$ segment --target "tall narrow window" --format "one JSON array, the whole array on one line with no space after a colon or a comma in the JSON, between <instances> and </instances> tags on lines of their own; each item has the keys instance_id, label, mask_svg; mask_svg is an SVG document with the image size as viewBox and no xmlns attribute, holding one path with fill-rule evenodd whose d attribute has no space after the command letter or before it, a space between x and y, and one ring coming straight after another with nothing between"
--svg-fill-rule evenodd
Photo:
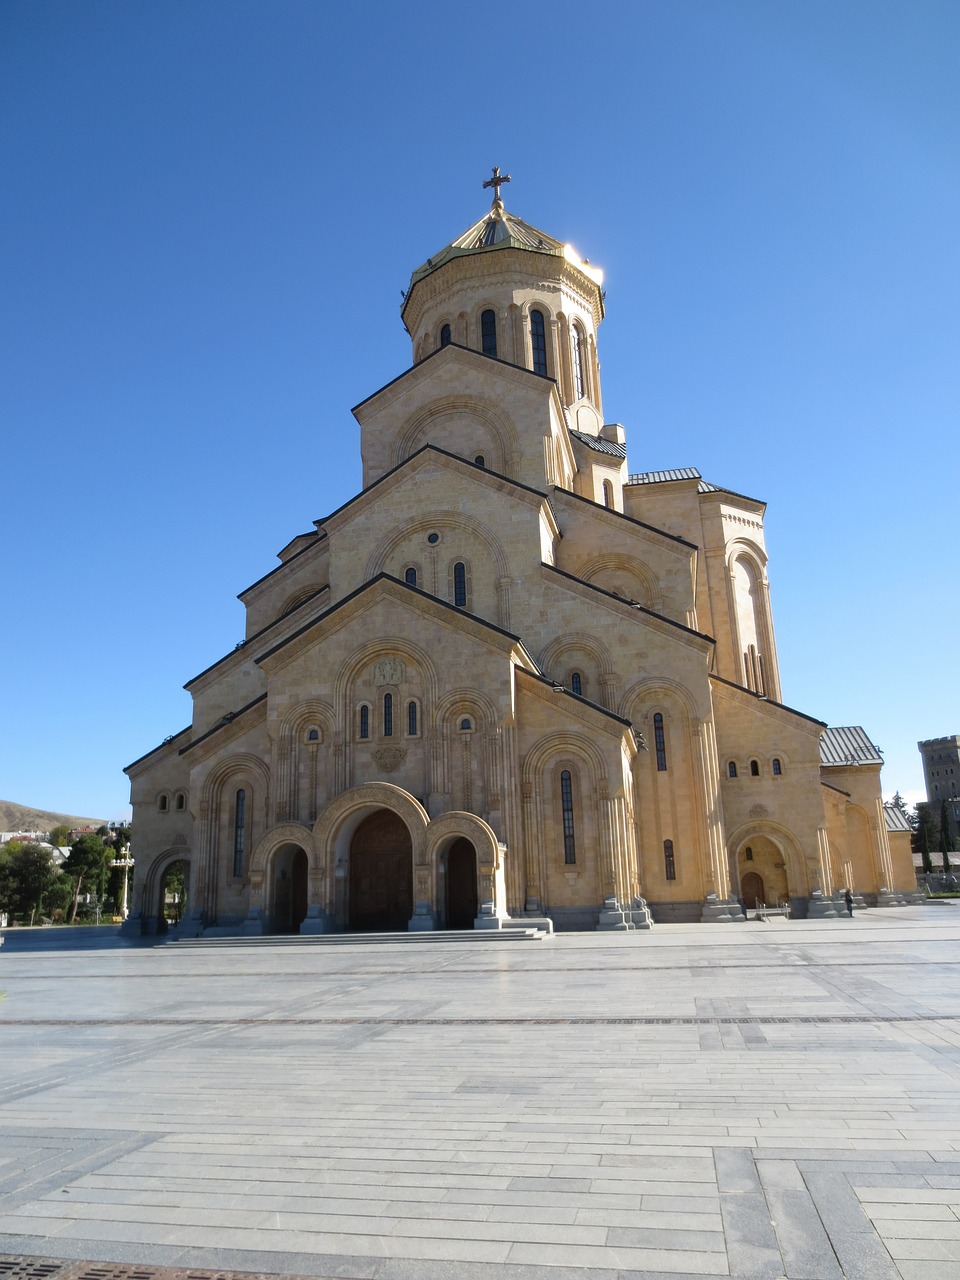
<instances>
[{"instance_id":1,"label":"tall narrow window","mask_svg":"<svg viewBox=\"0 0 960 1280\"><path fill-rule=\"evenodd\" d=\"M236 792L235 802L233 874L237 877L243 876L243 868L245 841L246 809L246 795L245 790L241 789Z\"/></svg>"},{"instance_id":2,"label":"tall narrow window","mask_svg":"<svg viewBox=\"0 0 960 1280\"><path fill-rule=\"evenodd\" d=\"M733 760L728 763L728 776L731 778L735 778L738 776L737 765Z\"/></svg>"},{"instance_id":3,"label":"tall narrow window","mask_svg":"<svg viewBox=\"0 0 960 1280\"><path fill-rule=\"evenodd\" d=\"M560 775L564 855L564 864L575 864L576 858L572 785L571 771L563 770Z\"/></svg>"},{"instance_id":4,"label":"tall narrow window","mask_svg":"<svg viewBox=\"0 0 960 1280\"><path fill-rule=\"evenodd\" d=\"M778 758L773 758L772 763L772 772L774 776L782 776L782 769L781 760Z\"/></svg>"},{"instance_id":5,"label":"tall narrow window","mask_svg":"<svg viewBox=\"0 0 960 1280\"><path fill-rule=\"evenodd\" d=\"M167 812L169 808L169 796L165 793L158 796L158 810L161 812Z\"/></svg>"},{"instance_id":6,"label":"tall narrow window","mask_svg":"<svg viewBox=\"0 0 960 1280\"><path fill-rule=\"evenodd\" d=\"M614 496L612 483L608 480L603 481L603 494L604 506L612 510L614 506Z\"/></svg>"},{"instance_id":7,"label":"tall narrow window","mask_svg":"<svg viewBox=\"0 0 960 1280\"><path fill-rule=\"evenodd\" d=\"M668 839L663 842L664 852L665 874L667 880L672 881L676 879L676 870L674 848L672 840Z\"/></svg>"},{"instance_id":8,"label":"tall narrow window","mask_svg":"<svg viewBox=\"0 0 960 1280\"><path fill-rule=\"evenodd\" d=\"M755 759L750 761L750 773L752 777L760 777L760 769L759 762Z\"/></svg>"},{"instance_id":9,"label":"tall narrow window","mask_svg":"<svg viewBox=\"0 0 960 1280\"><path fill-rule=\"evenodd\" d=\"M407 727L408 735L412 737L416 736L418 731L417 724L417 705L415 701L410 701L408 705L408 725Z\"/></svg>"},{"instance_id":10,"label":"tall narrow window","mask_svg":"<svg viewBox=\"0 0 960 1280\"><path fill-rule=\"evenodd\" d=\"M582 696L582 677L580 672L574 671L571 677L571 688L573 693L579 696Z\"/></svg>"},{"instance_id":11,"label":"tall narrow window","mask_svg":"<svg viewBox=\"0 0 960 1280\"><path fill-rule=\"evenodd\" d=\"M450 345L452 338L451 326L449 324L445 324L441 327L440 334L440 348Z\"/></svg>"},{"instance_id":12,"label":"tall narrow window","mask_svg":"<svg viewBox=\"0 0 960 1280\"><path fill-rule=\"evenodd\" d=\"M384 694L383 701L383 733L384 737L388 737L393 736L393 698L390 692Z\"/></svg>"},{"instance_id":13,"label":"tall narrow window","mask_svg":"<svg viewBox=\"0 0 960 1280\"><path fill-rule=\"evenodd\" d=\"M664 723L662 714L656 713L654 717L654 731L656 758L658 771L667 771L667 764L665 742Z\"/></svg>"},{"instance_id":14,"label":"tall narrow window","mask_svg":"<svg viewBox=\"0 0 960 1280\"><path fill-rule=\"evenodd\" d=\"M404 579L407 584L417 586L417 571L415 567L409 567L405 570Z\"/></svg>"},{"instance_id":15,"label":"tall narrow window","mask_svg":"<svg viewBox=\"0 0 960 1280\"><path fill-rule=\"evenodd\" d=\"M497 357L497 345L496 316L493 310L488 309L481 313L481 350L484 355Z\"/></svg>"},{"instance_id":16,"label":"tall narrow window","mask_svg":"<svg viewBox=\"0 0 960 1280\"><path fill-rule=\"evenodd\" d=\"M369 739L370 734L369 717L369 707L366 705L361 705L359 715L359 736L361 740Z\"/></svg>"},{"instance_id":17,"label":"tall narrow window","mask_svg":"<svg viewBox=\"0 0 960 1280\"><path fill-rule=\"evenodd\" d=\"M533 372L546 377L547 371L545 326L543 313L537 309L530 312L531 343Z\"/></svg>"},{"instance_id":18,"label":"tall narrow window","mask_svg":"<svg viewBox=\"0 0 960 1280\"><path fill-rule=\"evenodd\" d=\"M454 604L458 607L465 607L467 602L466 579L466 570L464 562L456 562L453 569L454 585Z\"/></svg>"},{"instance_id":19,"label":"tall narrow window","mask_svg":"<svg viewBox=\"0 0 960 1280\"><path fill-rule=\"evenodd\" d=\"M575 399L581 399L586 393L586 383L584 357L584 335L580 325L575 322L572 332L573 356L573 367L575 394Z\"/></svg>"}]
</instances>

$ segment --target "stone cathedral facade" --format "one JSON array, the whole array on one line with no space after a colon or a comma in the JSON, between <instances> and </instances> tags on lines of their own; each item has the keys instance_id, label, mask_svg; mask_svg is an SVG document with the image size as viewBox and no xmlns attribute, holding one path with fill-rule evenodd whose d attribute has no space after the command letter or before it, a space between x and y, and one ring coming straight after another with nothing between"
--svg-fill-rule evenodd
<instances>
[{"instance_id":1,"label":"stone cathedral facade","mask_svg":"<svg viewBox=\"0 0 960 1280\"><path fill-rule=\"evenodd\" d=\"M190 878L182 930L190 934L492 928L548 918L556 929L631 929L671 920L737 921L756 903L790 903L794 914L834 915L833 895L848 884L868 902L894 903L915 887L912 864L889 841L881 802L879 754L861 728L834 729L783 704L770 600L763 503L706 481L694 469L630 474L623 427L604 418L596 335L605 312L601 273L565 245L505 210L497 184L492 210L414 273L401 310L414 352L412 367L356 406L363 465L363 490L283 548L278 565L242 592L246 640L190 680L193 722L127 768L132 790L135 880L130 932L162 929L165 876L178 863Z\"/></svg>"}]
</instances>

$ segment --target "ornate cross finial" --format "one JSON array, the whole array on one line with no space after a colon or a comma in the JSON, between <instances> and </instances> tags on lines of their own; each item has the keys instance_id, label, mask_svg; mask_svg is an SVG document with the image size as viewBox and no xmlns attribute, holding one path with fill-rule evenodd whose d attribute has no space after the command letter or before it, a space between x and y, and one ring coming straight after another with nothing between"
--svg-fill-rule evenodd
<instances>
[{"instance_id":1,"label":"ornate cross finial","mask_svg":"<svg viewBox=\"0 0 960 1280\"><path fill-rule=\"evenodd\" d=\"M499 166L493 167L492 178L483 183L483 189L494 187L494 204L501 201L500 189L501 185L511 181L511 175L501 175Z\"/></svg>"}]
</instances>

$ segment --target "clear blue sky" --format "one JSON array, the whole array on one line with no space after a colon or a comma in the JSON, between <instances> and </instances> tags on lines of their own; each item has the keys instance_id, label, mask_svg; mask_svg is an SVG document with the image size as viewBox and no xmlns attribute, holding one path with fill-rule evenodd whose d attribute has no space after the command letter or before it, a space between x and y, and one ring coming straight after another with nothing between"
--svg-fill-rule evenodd
<instances>
[{"instance_id":1,"label":"clear blue sky","mask_svg":"<svg viewBox=\"0 0 960 1280\"><path fill-rule=\"evenodd\" d=\"M480 185L494 163L513 174L506 205L604 268L609 297L600 340L607 417L626 424L631 470L696 465L709 480L766 500L772 587L785 701L832 724L862 723L886 754L885 791L922 788L916 739L958 732L956 526L960 327L960 4L947 0L647 0L462 9L435 2L352 6L301 0L6 0L0 8L0 413L4 483L0 799L112 819L126 813L124 765L191 720L183 683L236 644L244 630L236 593L274 566L277 549L360 488L358 432L349 408L410 365L398 307L411 270L482 215L490 200Z\"/></svg>"}]
</instances>

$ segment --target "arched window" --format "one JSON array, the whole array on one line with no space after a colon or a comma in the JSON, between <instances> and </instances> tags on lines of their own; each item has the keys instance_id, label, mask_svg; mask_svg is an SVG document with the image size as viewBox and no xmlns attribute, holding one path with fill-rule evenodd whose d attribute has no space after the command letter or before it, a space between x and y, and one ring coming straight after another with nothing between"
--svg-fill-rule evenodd
<instances>
[{"instance_id":1,"label":"arched window","mask_svg":"<svg viewBox=\"0 0 960 1280\"><path fill-rule=\"evenodd\" d=\"M576 858L572 780L570 770L562 770L560 778L563 839L565 864L575 864Z\"/></svg>"},{"instance_id":2,"label":"arched window","mask_svg":"<svg viewBox=\"0 0 960 1280\"><path fill-rule=\"evenodd\" d=\"M728 776L731 778L735 778L738 776L737 765L733 760L728 763Z\"/></svg>"},{"instance_id":3,"label":"arched window","mask_svg":"<svg viewBox=\"0 0 960 1280\"><path fill-rule=\"evenodd\" d=\"M575 399L583 398L586 393L585 344L585 336L580 323L574 323L572 333L573 357L573 366Z\"/></svg>"},{"instance_id":4,"label":"arched window","mask_svg":"<svg viewBox=\"0 0 960 1280\"><path fill-rule=\"evenodd\" d=\"M461 731L471 731L473 727L471 719L468 717L463 717L458 724Z\"/></svg>"},{"instance_id":5,"label":"arched window","mask_svg":"<svg viewBox=\"0 0 960 1280\"><path fill-rule=\"evenodd\" d=\"M571 676L571 688L573 693L579 696L582 696L582 677L580 672L574 671Z\"/></svg>"},{"instance_id":6,"label":"arched window","mask_svg":"<svg viewBox=\"0 0 960 1280\"><path fill-rule=\"evenodd\" d=\"M604 506L609 509L613 509L614 503L613 484L608 480L603 480L603 494Z\"/></svg>"},{"instance_id":7,"label":"arched window","mask_svg":"<svg viewBox=\"0 0 960 1280\"><path fill-rule=\"evenodd\" d=\"M485 356L497 357L497 343L496 316L493 310L488 309L481 313L481 350Z\"/></svg>"},{"instance_id":8,"label":"arched window","mask_svg":"<svg viewBox=\"0 0 960 1280\"><path fill-rule=\"evenodd\" d=\"M418 720L417 703L414 701L409 701L407 711L407 728L408 736L415 737L418 731Z\"/></svg>"},{"instance_id":9,"label":"arched window","mask_svg":"<svg viewBox=\"0 0 960 1280\"><path fill-rule=\"evenodd\" d=\"M775 757L772 761L772 775L777 777L782 776L782 767L780 758Z\"/></svg>"},{"instance_id":10,"label":"arched window","mask_svg":"<svg viewBox=\"0 0 960 1280\"><path fill-rule=\"evenodd\" d=\"M383 736L388 737L393 736L393 695L388 692L383 695Z\"/></svg>"},{"instance_id":11,"label":"arched window","mask_svg":"<svg viewBox=\"0 0 960 1280\"><path fill-rule=\"evenodd\" d=\"M411 566L406 569L404 573L404 580L407 584L415 586L417 585L417 569Z\"/></svg>"},{"instance_id":12,"label":"arched window","mask_svg":"<svg viewBox=\"0 0 960 1280\"><path fill-rule=\"evenodd\" d=\"M440 334L440 340L439 344L441 348L451 344L452 336L451 325L445 324L441 327Z\"/></svg>"},{"instance_id":13,"label":"arched window","mask_svg":"<svg viewBox=\"0 0 960 1280\"><path fill-rule=\"evenodd\" d=\"M744 849L745 861L753 861L753 852L752 847L748 846Z\"/></svg>"},{"instance_id":14,"label":"arched window","mask_svg":"<svg viewBox=\"0 0 960 1280\"><path fill-rule=\"evenodd\" d=\"M760 777L760 769L759 762L754 759L750 761L750 775L753 777Z\"/></svg>"},{"instance_id":15,"label":"arched window","mask_svg":"<svg viewBox=\"0 0 960 1280\"><path fill-rule=\"evenodd\" d=\"M166 793L162 793L158 798L157 805L159 812L167 812L169 808L169 797Z\"/></svg>"},{"instance_id":16,"label":"arched window","mask_svg":"<svg viewBox=\"0 0 960 1280\"><path fill-rule=\"evenodd\" d=\"M319 732L317 728L312 728L308 731L307 738L308 742L319 742Z\"/></svg>"},{"instance_id":17,"label":"arched window","mask_svg":"<svg viewBox=\"0 0 960 1280\"><path fill-rule=\"evenodd\" d=\"M178 811L184 811L186 806L186 800L184 792L178 792L175 798L175 809Z\"/></svg>"},{"instance_id":18,"label":"arched window","mask_svg":"<svg viewBox=\"0 0 960 1280\"><path fill-rule=\"evenodd\" d=\"M359 738L363 740L369 739L370 735L369 714L370 709L368 705L364 704L359 708Z\"/></svg>"},{"instance_id":19,"label":"arched window","mask_svg":"<svg viewBox=\"0 0 960 1280\"><path fill-rule=\"evenodd\" d=\"M672 881L676 879L676 868L673 841L669 839L663 841L664 852L665 874L667 880Z\"/></svg>"},{"instance_id":20,"label":"arched window","mask_svg":"<svg viewBox=\"0 0 960 1280\"><path fill-rule=\"evenodd\" d=\"M656 758L658 771L667 771L667 762L665 744L664 722L662 714L656 713L654 716L654 731Z\"/></svg>"},{"instance_id":21,"label":"arched window","mask_svg":"<svg viewBox=\"0 0 960 1280\"><path fill-rule=\"evenodd\" d=\"M236 878L242 876L245 844L246 814L246 793L244 789L238 789L235 797L234 826L233 873Z\"/></svg>"},{"instance_id":22,"label":"arched window","mask_svg":"<svg viewBox=\"0 0 960 1280\"><path fill-rule=\"evenodd\" d=\"M542 312L538 310L532 310L530 314L530 322L532 357L532 366L535 373L543 376L547 376L546 346L544 317Z\"/></svg>"},{"instance_id":23,"label":"arched window","mask_svg":"<svg viewBox=\"0 0 960 1280\"><path fill-rule=\"evenodd\" d=\"M456 562L453 567L454 604L458 607L465 607L467 603L466 568L464 562Z\"/></svg>"},{"instance_id":24,"label":"arched window","mask_svg":"<svg viewBox=\"0 0 960 1280\"><path fill-rule=\"evenodd\" d=\"M474 461L476 466L483 468L485 467L485 455L480 454L475 457Z\"/></svg>"}]
</instances>

